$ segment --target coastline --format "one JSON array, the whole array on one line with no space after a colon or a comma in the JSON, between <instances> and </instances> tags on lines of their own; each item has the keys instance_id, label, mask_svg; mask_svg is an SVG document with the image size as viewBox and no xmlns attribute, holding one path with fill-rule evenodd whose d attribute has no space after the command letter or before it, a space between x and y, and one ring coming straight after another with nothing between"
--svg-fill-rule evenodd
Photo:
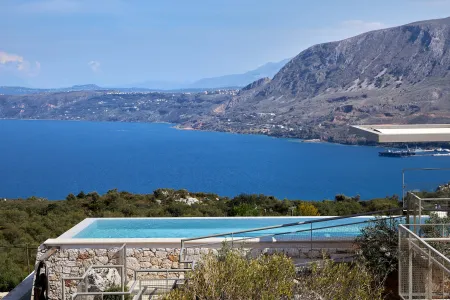
<instances>
[{"instance_id":1,"label":"coastline","mask_svg":"<svg viewBox=\"0 0 450 300\"><path fill-rule=\"evenodd\" d=\"M155 122L147 121L106 120L75 119L57 119L39 118L41 119L33 118L0 118L0 120L11 120L34 121L57 121L80 122L105 123L119 123L152 124L165 124L172 125L171 128L178 130L194 131L209 132L217 132L233 134L254 135L293 140L303 143L323 143L339 145L352 146L361 146L376 147L380 145L369 143L353 143L342 141L338 142L332 141L332 142L325 140L321 139L307 138L302 138L294 136L285 136L278 134L263 133L251 132L245 132L226 130L200 129L189 126L184 126L181 124L174 123L162 121Z\"/></svg>"}]
</instances>

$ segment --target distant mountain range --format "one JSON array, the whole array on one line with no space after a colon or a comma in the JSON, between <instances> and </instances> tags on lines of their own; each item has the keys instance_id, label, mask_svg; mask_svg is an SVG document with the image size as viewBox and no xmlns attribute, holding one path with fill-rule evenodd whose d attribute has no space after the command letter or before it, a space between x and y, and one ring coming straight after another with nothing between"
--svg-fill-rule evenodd
<instances>
[{"instance_id":1,"label":"distant mountain range","mask_svg":"<svg viewBox=\"0 0 450 300\"><path fill-rule=\"evenodd\" d=\"M223 88L231 88L238 89L245 86L258 79L266 77L272 78L290 59L286 59L276 63L270 62L254 70L241 74L226 75L217 77L207 78L201 79L192 83L182 83L163 81L148 81L136 84L110 87L101 87L94 84L76 85L72 87L48 89L32 88L17 86L0 86L0 94L12 95L29 94L48 92L89 91L87 90L107 90L130 91L138 92L151 91L162 91L181 92L186 91L195 92L203 90L211 90Z\"/></svg>"},{"instance_id":2,"label":"distant mountain range","mask_svg":"<svg viewBox=\"0 0 450 300\"><path fill-rule=\"evenodd\" d=\"M191 88L206 88L229 87L243 87L259 79L267 77L271 78L291 59L286 59L275 63L271 62L266 64L252 71L247 72L242 74L238 74L222 76L218 77L207 78L199 80L190 85Z\"/></svg>"},{"instance_id":3,"label":"distant mountain range","mask_svg":"<svg viewBox=\"0 0 450 300\"><path fill-rule=\"evenodd\" d=\"M108 90L98 86L94 84L89 84L85 85L75 85L71 87L64 88L46 89L32 88L12 86L0 86L0 94L9 95L18 95L27 94L46 93L63 92L78 91L85 91L104 90Z\"/></svg>"},{"instance_id":4,"label":"distant mountain range","mask_svg":"<svg viewBox=\"0 0 450 300\"><path fill-rule=\"evenodd\" d=\"M191 83L184 83L164 81L147 81L139 83L126 86L132 88L143 88L157 90L204 89L231 88L238 88L243 87L261 78L268 77L272 78L290 59L286 59L279 62L270 62L263 65L254 70L239 74L226 75L222 76L201 79Z\"/></svg>"}]
</instances>

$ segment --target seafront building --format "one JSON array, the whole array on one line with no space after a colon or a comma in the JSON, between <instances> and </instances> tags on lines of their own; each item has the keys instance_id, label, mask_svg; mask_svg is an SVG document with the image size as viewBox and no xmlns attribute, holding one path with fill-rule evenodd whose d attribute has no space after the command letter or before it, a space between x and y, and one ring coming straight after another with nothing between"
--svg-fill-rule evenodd
<instances>
[{"instance_id":1,"label":"seafront building","mask_svg":"<svg viewBox=\"0 0 450 300\"><path fill-rule=\"evenodd\" d=\"M282 252L291 257L298 267L322 258L324 253L333 260L343 262L353 260L355 253L354 241L361 228L377 221L374 216L382 213L389 220L400 219L406 221L399 225L399 294L402 299L450 299L450 261L448 248L450 224L424 224L424 215L434 212L444 218L449 210L450 198L424 198L411 191L403 193L404 208L342 217L328 217L306 218L299 217L267 218L165 218L86 219L55 239L48 239L38 249L35 271L4 299L30 299L33 293L44 290L50 299L102 299L106 296L131 296L135 299L153 299L184 283L185 274L194 267L204 253L217 253L225 241L233 248L239 248L248 255L257 255L264 253ZM384 126L352 126L354 132L377 142L421 142L450 141L450 125ZM117 286L119 291L107 291L107 286ZM42 282L39 278L46 278L46 283ZM266 226L260 226L261 220Z\"/></svg>"}]
</instances>

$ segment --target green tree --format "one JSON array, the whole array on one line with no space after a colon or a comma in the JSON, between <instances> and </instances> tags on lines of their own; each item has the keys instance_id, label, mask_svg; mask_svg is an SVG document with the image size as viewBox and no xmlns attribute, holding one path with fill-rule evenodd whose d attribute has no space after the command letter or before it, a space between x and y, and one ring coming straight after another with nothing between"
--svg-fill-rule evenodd
<instances>
[{"instance_id":1,"label":"green tree","mask_svg":"<svg viewBox=\"0 0 450 300\"><path fill-rule=\"evenodd\" d=\"M312 204L311 204L303 202L299 205L298 204L297 210L300 216L320 216L319 210Z\"/></svg>"},{"instance_id":2,"label":"green tree","mask_svg":"<svg viewBox=\"0 0 450 300\"><path fill-rule=\"evenodd\" d=\"M259 216L260 214L257 206L255 205L243 203L239 205L232 208L232 216Z\"/></svg>"},{"instance_id":3,"label":"green tree","mask_svg":"<svg viewBox=\"0 0 450 300\"><path fill-rule=\"evenodd\" d=\"M72 201L76 200L75 194L74 196L72 193L70 194L66 197L67 202L68 201Z\"/></svg>"},{"instance_id":4,"label":"green tree","mask_svg":"<svg viewBox=\"0 0 450 300\"><path fill-rule=\"evenodd\" d=\"M84 199L86 196L84 192L83 191L79 191L81 192L77 195L77 198L82 199Z\"/></svg>"}]
</instances>

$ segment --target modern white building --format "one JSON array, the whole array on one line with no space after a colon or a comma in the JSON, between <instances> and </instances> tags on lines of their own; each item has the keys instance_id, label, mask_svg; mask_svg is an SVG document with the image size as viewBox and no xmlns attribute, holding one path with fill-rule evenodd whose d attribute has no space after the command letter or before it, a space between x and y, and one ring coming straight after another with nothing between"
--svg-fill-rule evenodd
<instances>
[{"instance_id":1,"label":"modern white building","mask_svg":"<svg viewBox=\"0 0 450 300\"><path fill-rule=\"evenodd\" d=\"M450 142L450 125L446 124L422 124L418 125L414 124L415 125L352 125L350 128L350 132L366 138L367 140L379 143L408 143L431 142Z\"/></svg>"}]
</instances>

